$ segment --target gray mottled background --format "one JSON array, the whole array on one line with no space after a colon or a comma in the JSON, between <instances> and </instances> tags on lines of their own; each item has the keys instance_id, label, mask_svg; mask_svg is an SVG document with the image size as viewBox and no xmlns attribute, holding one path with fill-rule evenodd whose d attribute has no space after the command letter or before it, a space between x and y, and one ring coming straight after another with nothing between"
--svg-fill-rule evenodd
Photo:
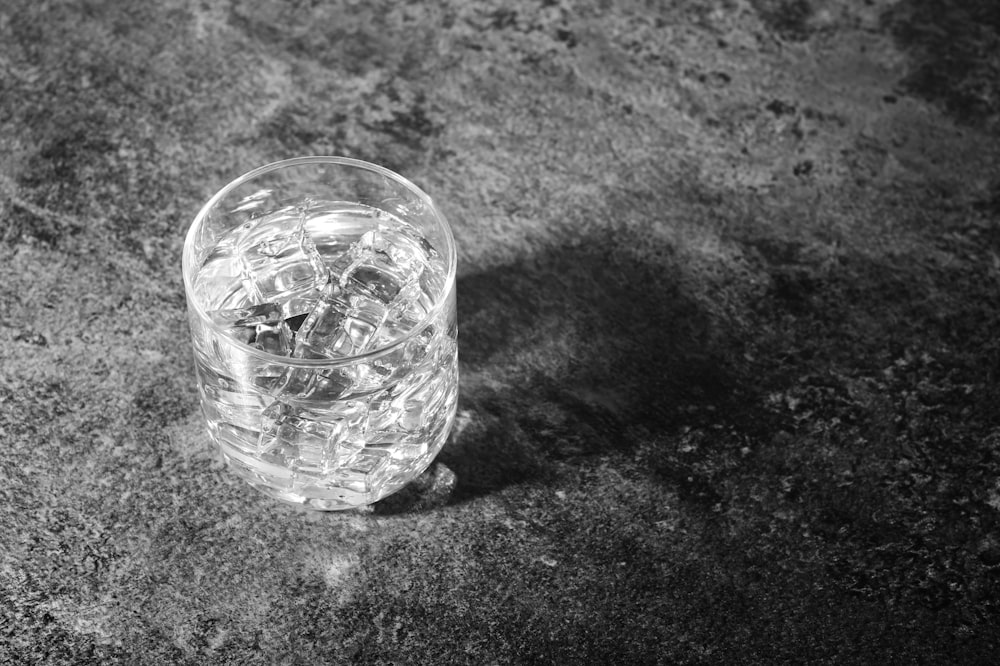
<instances>
[{"instance_id":1,"label":"gray mottled background","mask_svg":"<svg viewBox=\"0 0 1000 666\"><path fill-rule=\"evenodd\" d=\"M169 664L512 663L993 663L1000 645L1000 344L1000 6L992 0L834 0L303 2L176 0L152 2L2 0L0 21L0 662ZM207 444L197 408L180 276L182 236L200 204L228 180L260 164L300 154L342 154L381 163L420 183L450 216L460 250L459 309L462 382L457 430L440 458L459 478L451 498L350 514L304 514L273 503L230 477Z\"/></svg>"}]
</instances>

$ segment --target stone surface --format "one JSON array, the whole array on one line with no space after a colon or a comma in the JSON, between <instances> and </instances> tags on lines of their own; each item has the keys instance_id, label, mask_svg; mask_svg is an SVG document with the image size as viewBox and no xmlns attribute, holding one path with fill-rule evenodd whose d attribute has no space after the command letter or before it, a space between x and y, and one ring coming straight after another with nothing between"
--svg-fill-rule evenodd
<instances>
[{"instance_id":1,"label":"stone surface","mask_svg":"<svg viewBox=\"0 0 1000 666\"><path fill-rule=\"evenodd\" d=\"M268 664L363 663L993 663L1000 645L1000 344L1000 11L992 0L701 0L694 2L483 0L274 3L261 0L35 2L5 0L0 12L0 661L20 663ZM350 155L393 167L429 191L452 221L460 249L459 302L462 383L458 427L439 460L455 478L433 477L425 491L368 512L311 515L280 506L238 483L213 456L199 421L180 276L182 235L201 203L232 177L268 161L306 153Z\"/></svg>"}]
</instances>

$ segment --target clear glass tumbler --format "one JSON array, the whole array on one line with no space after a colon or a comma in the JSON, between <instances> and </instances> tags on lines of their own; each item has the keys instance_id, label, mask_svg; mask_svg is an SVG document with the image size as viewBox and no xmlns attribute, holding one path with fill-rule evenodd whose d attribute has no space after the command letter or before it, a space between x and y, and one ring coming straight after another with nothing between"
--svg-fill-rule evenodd
<instances>
[{"instance_id":1,"label":"clear glass tumbler","mask_svg":"<svg viewBox=\"0 0 1000 666\"><path fill-rule=\"evenodd\" d=\"M322 510L346 509L370 504L398 490L424 470L444 445L454 422L458 388L455 282L456 252L450 226L428 196L405 178L374 164L341 157L303 157L266 165L239 177L216 194L197 215L187 235L183 253L183 273L201 404L209 433L231 469L257 489L279 500Z\"/></svg>"}]
</instances>

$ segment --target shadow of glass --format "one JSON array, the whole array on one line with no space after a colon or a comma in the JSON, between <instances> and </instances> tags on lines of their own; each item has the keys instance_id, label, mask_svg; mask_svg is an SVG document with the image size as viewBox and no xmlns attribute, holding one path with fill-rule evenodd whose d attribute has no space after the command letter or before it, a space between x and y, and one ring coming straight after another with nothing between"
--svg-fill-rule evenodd
<instances>
[{"instance_id":1,"label":"shadow of glass","mask_svg":"<svg viewBox=\"0 0 1000 666\"><path fill-rule=\"evenodd\" d=\"M435 510L449 503L457 481L455 473L447 466L436 460L419 476L397 492L374 504L371 508L372 513L379 516L388 516L419 513Z\"/></svg>"},{"instance_id":2,"label":"shadow of glass","mask_svg":"<svg viewBox=\"0 0 1000 666\"><path fill-rule=\"evenodd\" d=\"M458 299L462 377L458 418L453 436L438 459L458 475L453 502L493 492L512 484L551 478L556 463L570 463L614 452L635 453L638 434L666 430L691 421L700 406L722 406L733 397L734 382L710 344L713 334L707 318L682 290L677 264L669 245L652 252L633 239L593 237L576 244L546 248L519 261L462 277L458 285Z\"/></svg>"}]
</instances>

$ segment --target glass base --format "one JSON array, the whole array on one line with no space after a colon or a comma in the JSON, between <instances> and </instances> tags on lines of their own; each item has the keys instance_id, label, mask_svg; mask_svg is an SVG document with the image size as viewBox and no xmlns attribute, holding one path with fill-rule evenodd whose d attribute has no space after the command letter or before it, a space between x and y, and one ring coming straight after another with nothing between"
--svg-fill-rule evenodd
<instances>
[{"instance_id":1,"label":"glass base","mask_svg":"<svg viewBox=\"0 0 1000 666\"><path fill-rule=\"evenodd\" d=\"M290 479L272 476L265 478L241 465L239 460L223 454L229 468L257 491L280 502L309 510L326 511L370 510L373 504L386 500L383 513L397 513L412 509L421 510L446 504L456 483L455 473L442 464L434 462L433 454L411 465L405 474L398 475L369 492L362 492L340 487L331 488L314 485L299 486L289 483ZM399 494L389 502L388 497Z\"/></svg>"},{"instance_id":2,"label":"glass base","mask_svg":"<svg viewBox=\"0 0 1000 666\"><path fill-rule=\"evenodd\" d=\"M276 488L256 480L247 480L249 485L263 494L281 502L312 510L323 511L338 511L363 509L402 488L410 479L406 479L379 489L377 493L373 492L366 493L354 492L344 489L324 489L312 487L299 490Z\"/></svg>"},{"instance_id":3,"label":"glass base","mask_svg":"<svg viewBox=\"0 0 1000 666\"><path fill-rule=\"evenodd\" d=\"M364 500L341 498L324 498L310 497L290 491L282 491L260 483L248 482L249 485L262 494L286 504L319 511L338 511L362 509L367 508L370 503Z\"/></svg>"}]
</instances>

